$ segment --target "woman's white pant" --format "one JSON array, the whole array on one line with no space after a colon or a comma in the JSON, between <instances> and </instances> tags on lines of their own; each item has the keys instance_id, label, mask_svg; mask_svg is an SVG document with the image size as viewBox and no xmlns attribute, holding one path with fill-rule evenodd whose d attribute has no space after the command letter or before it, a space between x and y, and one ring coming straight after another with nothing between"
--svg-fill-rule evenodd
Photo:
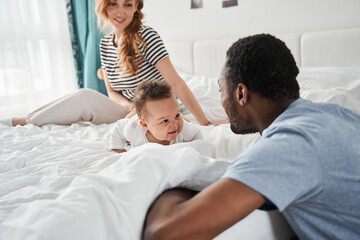
<instances>
[{"instance_id":1,"label":"woman's white pant","mask_svg":"<svg viewBox=\"0 0 360 240\"><path fill-rule=\"evenodd\" d=\"M92 89L80 89L80 90L60 98L40 108L29 114L26 118L27 123L39 126L46 124L51 124L70 125L70 124L84 121L88 121L95 124L110 123L114 122L126 116L128 112L127 108L113 101L104 95Z\"/></svg>"}]
</instances>

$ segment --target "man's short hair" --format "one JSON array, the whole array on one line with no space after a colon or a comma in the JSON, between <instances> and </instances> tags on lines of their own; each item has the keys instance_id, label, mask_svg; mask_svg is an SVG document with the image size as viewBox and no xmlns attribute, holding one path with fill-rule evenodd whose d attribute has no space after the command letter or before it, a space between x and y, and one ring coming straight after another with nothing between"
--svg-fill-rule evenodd
<instances>
[{"instance_id":1,"label":"man's short hair","mask_svg":"<svg viewBox=\"0 0 360 240\"><path fill-rule=\"evenodd\" d=\"M269 34L259 34L240 39L231 46L227 52L227 57L225 67L225 76L227 80L228 89L231 93L241 83L245 84L249 90L257 93L264 98L274 101L281 101L287 99L295 99L299 97L299 86L296 78L299 72L292 54L283 41L280 40Z\"/></svg>"},{"instance_id":2,"label":"man's short hair","mask_svg":"<svg viewBox=\"0 0 360 240\"><path fill-rule=\"evenodd\" d=\"M146 115L146 110L144 107L147 101L152 101L166 99L167 99L173 96L173 93L170 86L165 81L157 79L153 79L155 80L151 80L143 82L136 87L133 99L133 103L135 107L136 112L140 118Z\"/></svg>"}]
</instances>

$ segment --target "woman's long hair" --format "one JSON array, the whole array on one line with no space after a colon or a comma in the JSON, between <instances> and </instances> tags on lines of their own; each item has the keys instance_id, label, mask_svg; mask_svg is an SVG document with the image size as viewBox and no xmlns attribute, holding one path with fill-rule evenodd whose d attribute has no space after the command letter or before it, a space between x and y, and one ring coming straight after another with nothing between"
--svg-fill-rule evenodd
<instances>
[{"instance_id":1,"label":"woman's long hair","mask_svg":"<svg viewBox=\"0 0 360 240\"><path fill-rule=\"evenodd\" d=\"M138 33L142 25L143 13L140 11L143 7L143 0L135 0L138 5L136 12L134 14L132 22L127 26L122 37L118 41L119 50L118 53L119 59L118 66L122 65L124 70L121 74L123 75L128 74L133 75L138 71L139 67L143 60L143 56L139 49L139 45L142 44L146 49L146 45L145 41ZM109 0L96 0L95 5L95 11L98 18L98 25L102 32L106 32L109 28L108 16L106 12L106 7L108 6ZM136 53L139 57L139 61L136 61Z\"/></svg>"}]
</instances>

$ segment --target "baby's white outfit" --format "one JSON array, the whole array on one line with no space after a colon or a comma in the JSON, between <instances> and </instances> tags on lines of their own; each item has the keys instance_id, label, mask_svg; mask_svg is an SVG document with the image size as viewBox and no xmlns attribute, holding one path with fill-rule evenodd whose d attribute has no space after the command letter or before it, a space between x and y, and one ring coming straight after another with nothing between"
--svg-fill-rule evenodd
<instances>
[{"instance_id":1,"label":"baby's white outfit","mask_svg":"<svg viewBox=\"0 0 360 240\"><path fill-rule=\"evenodd\" d=\"M134 147L142 145L149 142L146 136L147 129L146 131L139 123L140 122L129 119L119 119L115 124L111 130L110 135L110 149L126 149L127 151ZM195 125L185 121L184 122L182 131L178 134L176 138L169 143L169 145L176 143L183 142L188 142L193 141L198 139L202 139L201 129Z\"/></svg>"}]
</instances>

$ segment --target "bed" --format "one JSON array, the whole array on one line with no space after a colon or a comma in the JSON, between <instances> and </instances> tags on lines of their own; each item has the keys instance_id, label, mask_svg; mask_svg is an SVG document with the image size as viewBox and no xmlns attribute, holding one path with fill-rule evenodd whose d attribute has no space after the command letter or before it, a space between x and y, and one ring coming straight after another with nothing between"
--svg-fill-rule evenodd
<instances>
[{"instance_id":1,"label":"bed","mask_svg":"<svg viewBox=\"0 0 360 240\"><path fill-rule=\"evenodd\" d=\"M197 141L166 146L151 143L135 148L127 153L117 154L109 151L109 130L113 124L94 125L87 123L77 123L70 126L49 125L38 127L32 125L14 127L0 126L0 239L124 239L128 240L140 239L146 211L155 198L165 190L174 187L185 187L200 191L220 177L231 162L245 149L256 142L260 138L260 134L236 135L231 132L228 124L217 126L201 127L205 138ZM313 101L334 102L360 113L360 28L325 31L282 34L275 35L284 41L291 50L300 69L298 78L302 97ZM165 42L165 44L178 71L194 93L210 121L215 122L226 119L226 115L221 106L217 81L225 56L226 49L241 35L233 38L205 40ZM295 235L280 213L275 210L267 212L258 210L218 236L216 240L247 239L292 239ZM185 109L184 115L196 124L194 117Z\"/></svg>"}]
</instances>

